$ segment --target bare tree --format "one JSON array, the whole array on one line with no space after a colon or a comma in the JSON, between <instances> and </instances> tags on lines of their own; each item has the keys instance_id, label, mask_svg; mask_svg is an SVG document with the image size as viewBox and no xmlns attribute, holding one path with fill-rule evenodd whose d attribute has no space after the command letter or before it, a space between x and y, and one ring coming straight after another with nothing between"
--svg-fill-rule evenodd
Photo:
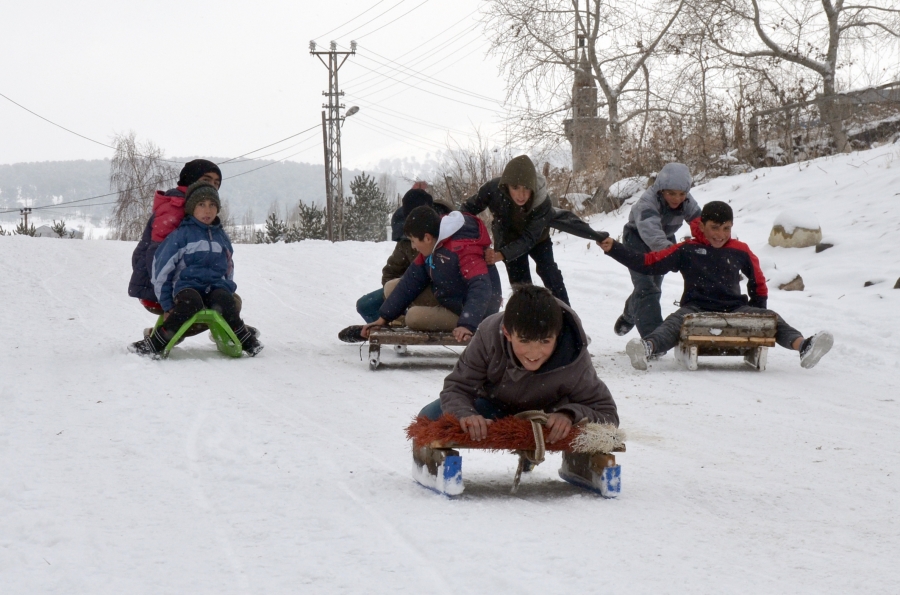
<instances>
[{"instance_id":1,"label":"bare tree","mask_svg":"<svg viewBox=\"0 0 900 595\"><path fill-rule=\"evenodd\" d=\"M839 83L838 74L843 62L851 63L853 50L876 50L888 41L900 37L900 11L895 0L863 0L858 4L847 3L843 0L797 0L787 3L776 0L698 0L693 8L698 20L706 23L713 43L723 51L733 56L746 59L771 58L796 65L814 73L821 85L820 115L829 126L837 151L849 151L850 143L842 124L839 103L835 101Z\"/></svg>"},{"instance_id":2,"label":"bare tree","mask_svg":"<svg viewBox=\"0 0 900 595\"><path fill-rule=\"evenodd\" d=\"M492 32L492 51L500 57L507 79L508 98L526 104L518 129L532 135L531 141L546 141L548 135L560 136L559 116L568 109L570 76L581 71L585 56L591 72L584 73L595 79L600 90L608 122L605 161L600 184L602 195L620 176L623 164L623 126L631 119L647 112L646 95L641 89L650 83L644 75L648 61L660 51L660 45L670 33L684 6L685 0L647 0L637 3L631 0L492 0L486 23ZM583 51L572 51L577 37L584 41Z\"/></svg>"},{"instance_id":3,"label":"bare tree","mask_svg":"<svg viewBox=\"0 0 900 595\"><path fill-rule=\"evenodd\" d=\"M178 178L177 170L171 165L165 162L163 151L149 140L142 143L138 143L136 135L133 131L126 134L116 135L113 142L115 151L110 167L110 187L118 194L111 219L111 235L113 239L134 241L140 238L144 227L152 211L152 204L155 190L164 187Z\"/></svg>"}]
</instances>

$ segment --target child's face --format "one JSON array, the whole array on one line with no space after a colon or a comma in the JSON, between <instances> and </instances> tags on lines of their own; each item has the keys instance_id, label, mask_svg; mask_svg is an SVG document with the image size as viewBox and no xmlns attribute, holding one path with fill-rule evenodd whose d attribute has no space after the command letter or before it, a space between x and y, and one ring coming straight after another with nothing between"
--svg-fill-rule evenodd
<instances>
[{"instance_id":1,"label":"child's face","mask_svg":"<svg viewBox=\"0 0 900 595\"><path fill-rule=\"evenodd\" d=\"M220 176L214 172L207 172L200 177L198 181L204 181L209 183L214 186L217 190L220 189L221 181Z\"/></svg>"},{"instance_id":2,"label":"child's face","mask_svg":"<svg viewBox=\"0 0 900 595\"><path fill-rule=\"evenodd\" d=\"M731 239L731 233L733 225L733 221L728 221L724 223L718 223L708 219L706 222L701 222L701 229L704 235L712 246L716 248L720 248Z\"/></svg>"},{"instance_id":3,"label":"child's face","mask_svg":"<svg viewBox=\"0 0 900 595\"><path fill-rule=\"evenodd\" d=\"M503 326L503 334L511 344L514 353L521 364L527 371L537 371L552 355L556 345L557 340L557 336L536 340L523 340L516 333L510 334Z\"/></svg>"},{"instance_id":4,"label":"child's face","mask_svg":"<svg viewBox=\"0 0 900 595\"><path fill-rule=\"evenodd\" d=\"M524 206L528 201L531 198L532 192L529 188L519 185L509 186L508 189L510 196L517 206Z\"/></svg>"},{"instance_id":5,"label":"child's face","mask_svg":"<svg viewBox=\"0 0 900 595\"><path fill-rule=\"evenodd\" d=\"M199 221L207 225L211 224L217 216L218 210L215 204L212 200L203 200L196 205L192 216Z\"/></svg>"},{"instance_id":6,"label":"child's face","mask_svg":"<svg viewBox=\"0 0 900 595\"><path fill-rule=\"evenodd\" d=\"M421 254L426 257L432 254L436 243L436 238L427 232L422 239L411 237L410 241L414 249L415 249Z\"/></svg>"},{"instance_id":7,"label":"child's face","mask_svg":"<svg viewBox=\"0 0 900 595\"><path fill-rule=\"evenodd\" d=\"M688 192L668 189L664 189L661 193L663 198L670 208L675 209L679 208L686 199Z\"/></svg>"}]
</instances>

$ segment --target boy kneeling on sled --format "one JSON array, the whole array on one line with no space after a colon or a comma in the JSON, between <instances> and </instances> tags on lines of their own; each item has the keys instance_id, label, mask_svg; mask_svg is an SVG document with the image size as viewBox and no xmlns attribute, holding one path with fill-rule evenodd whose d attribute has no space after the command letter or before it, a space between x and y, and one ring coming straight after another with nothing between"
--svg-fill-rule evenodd
<instances>
[{"instance_id":1,"label":"boy kneeling on sled","mask_svg":"<svg viewBox=\"0 0 900 595\"><path fill-rule=\"evenodd\" d=\"M459 359L453 371L446 379L439 399L424 407L419 415L435 421L444 413L458 417L462 429L474 440L485 439L494 420L528 410L541 410L548 413L548 442L552 443L567 437L573 424L583 421L619 425L616 405L606 385L598 377L587 348L588 340L578 317L572 309L545 288L531 285L516 286L504 312L486 318Z\"/></svg>"},{"instance_id":2,"label":"boy kneeling on sled","mask_svg":"<svg viewBox=\"0 0 900 595\"><path fill-rule=\"evenodd\" d=\"M198 181L188 187L184 206L185 216L178 228L167 236L157 250L153 260L152 281L159 302L166 314L165 322L145 339L129 345L129 351L143 356L158 357L176 332L195 314L205 308L216 309L232 329L244 351L253 357L264 348L249 327L241 320L234 295L236 285L233 280L232 245L218 218L221 203L216 186L205 181Z\"/></svg>"},{"instance_id":3,"label":"boy kneeling on sled","mask_svg":"<svg viewBox=\"0 0 900 595\"><path fill-rule=\"evenodd\" d=\"M385 286L385 301L379 310L379 319L363 327L359 334L366 339L372 327L383 326L406 312L405 320L409 329L421 331L451 331L457 341L463 342L469 339L485 317L498 311L502 299L499 275L495 266L485 264L484 251L491 241L485 225L477 217L456 211L442 218L431 206L419 206L409 213L403 231L419 254L394 287ZM439 306L410 306L430 283Z\"/></svg>"},{"instance_id":4,"label":"boy kneeling on sled","mask_svg":"<svg viewBox=\"0 0 900 595\"><path fill-rule=\"evenodd\" d=\"M800 352L801 367L812 368L833 346L833 336L825 330L807 338L766 307L768 291L758 260L747 245L731 238L733 211L729 204L714 200L704 206L701 212L699 229L703 236L670 247L664 250L643 254L609 238L599 243L604 252L632 270L647 275L659 275L669 272L680 271L684 279L684 292L680 301L680 308L665 319L661 325L642 339L632 339L625 348L634 368L645 371L651 355L664 352L677 346L684 315L701 312L725 312L775 314L777 318L775 339L780 346ZM741 294L740 273L746 275L749 298Z\"/></svg>"}]
</instances>

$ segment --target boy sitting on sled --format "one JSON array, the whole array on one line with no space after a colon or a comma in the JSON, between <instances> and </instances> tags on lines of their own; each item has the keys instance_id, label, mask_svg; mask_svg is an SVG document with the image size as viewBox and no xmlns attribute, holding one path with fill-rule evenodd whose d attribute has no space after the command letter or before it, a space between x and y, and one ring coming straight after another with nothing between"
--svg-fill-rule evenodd
<instances>
[{"instance_id":1,"label":"boy sitting on sled","mask_svg":"<svg viewBox=\"0 0 900 595\"><path fill-rule=\"evenodd\" d=\"M823 331L806 338L774 312L766 309L768 294L764 276L759 266L758 260L747 245L731 238L733 211L729 205L720 201L712 201L703 207L700 218L700 229L702 236L672 246L664 250L643 254L608 238L598 244L608 255L632 270L647 275L660 275L667 272L680 271L684 279L684 292L680 301L680 308L666 318L662 324L642 339L632 339L625 348L635 369L646 370L650 355L667 351L677 345L683 320L686 314L701 312L724 312L776 314L777 318L775 339L780 346L800 352L801 367L812 368L831 348L834 342L831 333ZM749 298L741 294L740 273L746 275Z\"/></svg>"},{"instance_id":2,"label":"boy sitting on sled","mask_svg":"<svg viewBox=\"0 0 900 595\"><path fill-rule=\"evenodd\" d=\"M385 287L385 301L379 310L379 318L361 329L361 337L367 338L372 327L383 326L406 312L406 324L411 330L428 331L452 331L454 338L461 342L468 340L485 317L498 311L501 301L500 279L495 266L487 266L484 256L484 249L491 244L486 227L477 217L456 211L442 218L431 206L421 206L412 210L404 225L404 232L419 254L394 287ZM410 306L430 283L439 307Z\"/></svg>"},{"instance_id":3,"label":"boy sitting on sled","mask_svg":"<svg viewBox=\"0 0 900 595\"><path fill-rule=\"evenodd\" d=\"M419 415L435 421L443 414L453 415L473 440L485 440L493 420L529 410L541 410L548 413L548 442L553 443L566 437L575 423L586 421L619 425L616 405L607 387L598 377L587 348L588 340L578 317L564 302L555 298L548 289L531 285L516 286L504 312L485 318L450 375L446 378L440 398L423 408Z\"/></svg>"},{"instance_id":4,"label":"boy sitting on sled","mask_svg":"<svg viewBox=\"0 0 900 595\"><path fill-rule=\"evenodd\" d=\"M234 297L236 286L233 280L232 245L218 218L221 202L215 185L199 180L187 188L184 210L185 216L176 230L169 234L156 251L152 269L152 282L159 302L166 315L164 323L143 340L131 344L128 350L143 356L158 357L174 335L191 317L202 309L209 308L219 311L240 342L243 350L253 357L264 348L254 334L241 320Z\"/></svg>"}]
</instances>

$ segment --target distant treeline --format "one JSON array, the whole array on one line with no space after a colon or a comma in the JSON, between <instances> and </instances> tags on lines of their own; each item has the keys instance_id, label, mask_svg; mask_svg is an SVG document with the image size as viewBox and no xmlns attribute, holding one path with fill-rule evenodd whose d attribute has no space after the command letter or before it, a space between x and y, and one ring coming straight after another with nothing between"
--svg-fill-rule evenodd
<instances>
[{"instance_id":1,"label":"distant treeline","mask_svg":"<svg viewBox=\"0 0 900 595\"><path fill-rule=\"evenodd\" d=\"M324 169L322 165L291 162L275 162L267 160L255 160L221 165L224 178L220 196L234 218L240 220L250 212L255 223L262 223L274 204L282 209L295 207L299 201L309 204L324 204ZM0 165L0 210L14 209L23 206L22 200L27 200L28 206L37 207L109 194L109 160L79 160L75 161L53 161ZM76 215L84 215L99 221L111 214L111 203L116 197L112 195L85 202L68 209L54 208L47 217L70 218ZM356 170L344 170L345 188L348 194L351 179L360 172ZM176 158L180 163L194 158ZM224 159L210 158L221 163Z\"/></svg>"}]
</instances>

